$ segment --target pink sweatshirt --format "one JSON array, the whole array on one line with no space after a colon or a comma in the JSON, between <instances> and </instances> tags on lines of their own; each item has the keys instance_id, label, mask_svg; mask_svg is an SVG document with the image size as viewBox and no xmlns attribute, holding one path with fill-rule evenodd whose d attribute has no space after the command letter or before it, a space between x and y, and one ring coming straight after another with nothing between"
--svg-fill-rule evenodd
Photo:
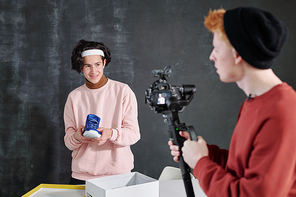
<instances>
[{"instance_id":1,"label":"pink sweatshirt","mask_svg":"<svg viewBox=\"0 0 296 197\"><path fill-rule=\"evenodd\" d=\"M108 82L102 87L98 89L89 89L85 84L72 91L68 96L65 106L64 112L65 134L64 139L66 147L72 151L72 177L77 179L84 180L106 176L130 172L134 166L134 159L129 145L135 144L140 139L140 135L138 122L137 101L135 95L128 85L112 80L108 79ZM87 114L94 114L100 117L101 119L99 127L112 128L113 132L111 139L99 147L96 142L86 143L82 143L76 140L73 135L79 127L81 125L85 125Z\"/></svg>"}]
</instances>

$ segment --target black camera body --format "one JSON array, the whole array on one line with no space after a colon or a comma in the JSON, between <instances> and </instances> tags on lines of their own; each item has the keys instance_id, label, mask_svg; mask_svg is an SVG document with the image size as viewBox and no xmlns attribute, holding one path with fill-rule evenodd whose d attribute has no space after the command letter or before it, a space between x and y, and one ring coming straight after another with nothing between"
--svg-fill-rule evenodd
<instances>
[{"instance_id":1,"label":"black camera body","mask_svg":"<svg viewBox=\"0 0 296 197\"><path fill-rule=\"evenodd\" d=\"M169 113L173 110L177 110L177 112L182 112L186 105L190 103L196 91L195 85L189 85L175 86L168 83L166 78L169 77L172 71L170 66L166 66L163 70L156 70L156 69L151 72L154 77L160 78L154 82L145 92L145 102L157 113L161 113L165 114Z\"/></svg>"}]
</instances>

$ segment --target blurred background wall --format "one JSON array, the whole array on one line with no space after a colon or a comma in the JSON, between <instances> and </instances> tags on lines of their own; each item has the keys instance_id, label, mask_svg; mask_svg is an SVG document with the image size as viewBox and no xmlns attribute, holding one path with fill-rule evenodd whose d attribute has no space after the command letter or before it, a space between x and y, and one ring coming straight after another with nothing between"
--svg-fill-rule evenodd
<instances>
[{"instance_id":1,"label":"blurred background wall","mask_svg":"<svg viewBox=\"0 0 296 197\"><path fill-rule=\"evenodd\" d=\"M252 6L270 11L279 17L290 29L290 37L282 55L277 60L273 70L282 79L296 89L296 55L296 25L294 12L296 8L295 0L173 0L33 0L0 0L0 152L0 196L21 196L41 183L68 183L71 172L71 152L65 147L63 139L64 134L63 110L68 93L84 83L84 77L71 70L70 57L73 48L80 39L104 42L111 50L113 60L104 71L106 77L126 83L132 88L138 98L139 120L141 131L141 140L132 147L135 157L135 170L157 179L166 165L179 166L172 159L167 143L168 139L168 127L161 114L155 114L145 103L144 91L158 78L151 77L151 70L163 68L168 65L175 66L168 82L173 85L194 84L197 90L195 97L188 107L179 115L181 122L194 126L197 134L202 135L209 144L216 144L223 148L228 148L241 103L247 98L235 83L229 84L221 83L213 65L208 58L212 49L212 34L204 28L203 21L209 10L221 8L230 9L240 6Z\"/></svg>"}]
</instances>

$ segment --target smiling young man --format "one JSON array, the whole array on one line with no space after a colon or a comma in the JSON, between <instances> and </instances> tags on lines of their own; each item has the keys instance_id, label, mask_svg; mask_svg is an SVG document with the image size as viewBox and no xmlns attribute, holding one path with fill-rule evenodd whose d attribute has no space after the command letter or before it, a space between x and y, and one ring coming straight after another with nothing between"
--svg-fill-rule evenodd
<instances>
[{"instance_id":1,"label":"smiling young man","mask_svg":"<svg viewBox=\"0 0 296 197\"><path fill-rule=\"evenodd\" d=\"M98 83L101 78L102 77L104 68L106 63L106 59L103 61L100 55L90 55L84 57L84 62L82 70L83 73L85 78L86 79L90 82L94 84Z\"/></svg>"},{"instance_id":2,"label":"smiling young man","mask_svg":"<svg viewBox=\"0 0 296 197\"><path fill-rule=\"evenodd\" d=\"M84 184L86 180L101 177L131 172L134 166L133 162L134 160L130 147L140 139L140 135L138 121L137 102L135 94L128 85L105 77L104 70L111 60L111 55L110 51L103 43L80 40L73 50L71 59L72 63L72 69L76 70L78 73L82 72L85 78L86 83L69 93L65 106L64 112L65 134L64 140L66 147L72 151L72 174L70 184ZM91 138L83 136L83 132L88 114L93 114L100 117L100 121L98 130L102 135L98 138Z\"/></svg>"},{"instance_id":3,"label":"smiling young man","mask_svg":"<svg viewBox=\"0 0 296 197\"><path fill-rule=\"evenodd\" d=\"M222 197L231 196L249 197L296 196L296 92L286 83L281 81L271 69L277 56L280 55L288 37L288 31L286 27L279 19L269 12L260 9L248 7L241 7L226 11L222 9L211 11L205 19L205 25L213 34L213 49L209 60L214 61L216 70L221 81L226 83L235 82L243 90L247 97L240 110L236 126L234 130L230 145L229 150L223 150L214 145L208 145L204 139L199 136L197 141L186 140L182 149L183 158L193 170L193 173L198 180L203 190L209 197L216 196ZM169 142L170 148L176 162L180 153L178 147ZM188 133L180 132L181 136L188 138Z\"/></svg>"}]
</instances>

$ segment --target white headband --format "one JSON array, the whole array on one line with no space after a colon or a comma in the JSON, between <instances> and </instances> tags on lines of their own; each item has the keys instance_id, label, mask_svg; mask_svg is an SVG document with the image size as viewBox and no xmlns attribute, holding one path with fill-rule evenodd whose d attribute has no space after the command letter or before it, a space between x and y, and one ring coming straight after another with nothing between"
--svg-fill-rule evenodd
<instances>
[{"instance_id":1,"label":"white headband","mask_svg":"<svg viewBox=\"0 0 296 197\"><path fill-rule=\"evenodd\" d=\"M84 51L81 53L82 58L83 57L91 55L102 55L100 56L104 57L104 52L102 50L98 49L92 49Z\"/></svg>"}]
</instances>

